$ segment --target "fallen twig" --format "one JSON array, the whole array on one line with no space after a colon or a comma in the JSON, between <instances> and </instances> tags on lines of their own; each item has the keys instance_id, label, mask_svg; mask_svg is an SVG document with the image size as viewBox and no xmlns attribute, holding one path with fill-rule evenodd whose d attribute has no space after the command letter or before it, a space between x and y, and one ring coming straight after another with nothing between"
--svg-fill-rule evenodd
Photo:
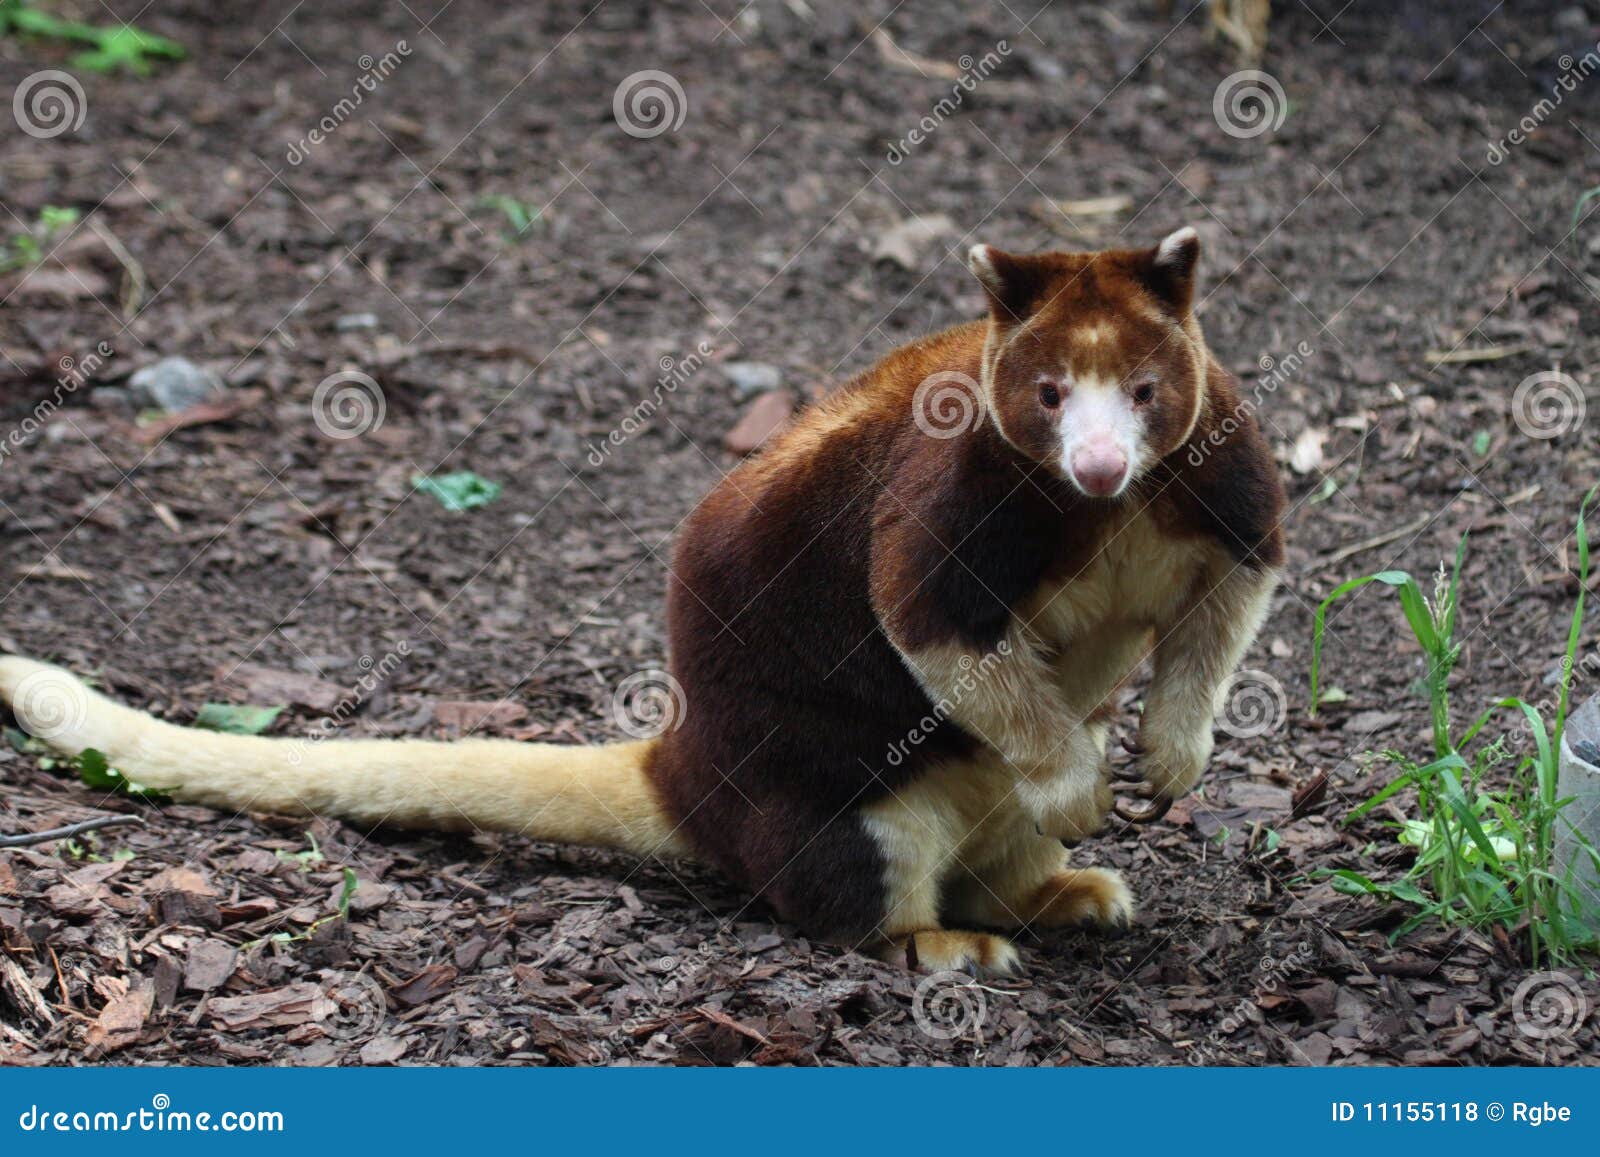
<instances>
[{"instance_id":1,"label":"fallen twig","mask_svg":"<svg viewBox=\"0 0 1600 1157\"><path fill-rule=\"evenodd\" d=\"M118 815L101 817L45 831L12 835L0 835L0 848L11 848L31 846L41 843L70 838L93 831L114 826L131 825L145 826L143 817L132 815Z\"/></svg>"},{"instance_id":2,"label":"fallen twig","mask_svg":"<svg viewBox=\"0 0 1600 1157\"><path fill-rule=\"evenodd\" d=\"M1306 567L1302 573L1312 573L1343 561L1353 556L1384 545L1421 530L1433 519L1434 515L1426 515L1401 526L1346 546L1321 557Z\"/></svg>"}]
</instances>

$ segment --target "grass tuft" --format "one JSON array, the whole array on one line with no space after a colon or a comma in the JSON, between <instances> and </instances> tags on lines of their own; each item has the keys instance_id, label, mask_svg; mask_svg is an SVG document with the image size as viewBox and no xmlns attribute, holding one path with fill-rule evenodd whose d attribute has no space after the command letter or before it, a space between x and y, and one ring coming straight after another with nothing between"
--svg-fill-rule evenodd
<instances>
[{"instance_id":1,"label":"grass tuft","mask_svg":"<svg viewBox=\"0 0 1600 1157\"><path fill-rule=\"evenodd\" d=\"M1559 759L1590 571L1587 515L1599 485L1580 504L1576 527L1580 583L1569 627L1563 672L1554 709L1509 696L1494 702L1459 738L1454 734L1447 680L1462 651L1455 630L1461 571L1468 540L1463 535L1452 568L1440 567L1430 596L1407 572L1385 571L1341 584L1319 605L1314 618L1311 670L1311 714L1322 704L1320 677L1326 612L1332 603L1372 582L1394 589L1408 624L1428 660L1423 684L1432 712L1433 759L1422 764L1395 750L1380 756L1400 773L1346 818L1351 823L1387 803L1411 799L1413 815L1394 823L1399 841L1417 850L1412 866L1399 880L1380 881L1351 870L1324 871L1335 888L1348 893L1380 896L1418 909L1394 934L1401 935L1429 919L1481 928L1501 927L1508 935L1524 937L1532 964L1567 964L1600 946L1600 908L1583 879L1583 860L1600 872L1600 855L1563 816L1572 798L1558 798ZM1502 711L1512 712L1533 739L1533 753L1517 755L1508 735L1486 736L1486 727ZM1557 863L1557 842L1569 832L1576 838L1581 853L1565 866ZM1505 787L1489 786L1504 777Z\"/></svg>"}]
</instances>

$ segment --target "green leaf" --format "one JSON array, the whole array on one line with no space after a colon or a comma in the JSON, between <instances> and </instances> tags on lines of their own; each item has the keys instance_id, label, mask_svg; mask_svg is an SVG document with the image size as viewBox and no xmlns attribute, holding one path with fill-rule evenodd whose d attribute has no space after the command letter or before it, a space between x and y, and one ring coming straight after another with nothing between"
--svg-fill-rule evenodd
<instances>
[{"instance_id":1,"label":"green leaf","mask_svg":"<svg viewBox=\"0 0 1600 1157\"><path fill-rule=\"evenodd\" d=\"M1488 430L1479 430L1474 435L1472 441L1472 451L1475 457L1482 458L1488 454L1491 444L1491 436Z\"/></svg>"},{"instance_id":2,"label":"green leaf","mask_svg":"<svg viewBox=\"0 0 1600 1157\"><path fill-rule=\"evenodd\" d=\"M74 761L82 782L92 788L143 799L160 801L168 798L164 792L127 778L120 770L110 766L104 753L94 748L86 748Z\"/></svg>"},{"instance_id":3,"label":"green leaf","mask_svg":"<svg viewBox=\"0 0 1600 1157\"><path fill-rule=\"evenodd\" d=\"M1347 869L1337 869L1329 873L1331 886L1341 893L1354 895L1365 894L1373 894L1379 891L1379 886L1367 876Z\"/></svg>"},{"instance_id":4,"label":"green leaf","mask_svg":"<svg viewBox=\"0 0 1600 1157\"><path fill-rule=\"evenodd\" d=\"M505 195L489 195L480 198L478 204L483 207L497 210L504 215L516 236L524 236L542 218L542 209L532 209L525 203L513 197Z\"/></svg>"},{"instance_id":5,"label":"green leaf","mask_svg":"<svg viewBox=\"0 0 1600 1157\"><path fill-rule=\"evenodd\" d=\"M268 707L207 702L202 705L195 719L195 726L210 730L241 735L259 735L266 731L285 709L286 704Z\"/></svg>"},{"instance_id":6,"label":"green leaf","mask_svg":"<svg viewBox=\"0 0 1600 1157\"><path fill-rule=\"evenodd\" d=\"M81 780L85 785L98 790L119 790L123 784L123 777L110 769L106 756L97 749L89 748L83 751L78 758L78 766Z\"/></svg>"},{"instance_id":7,"label":"green leaf","mask_svg":"<svg viewBox=\"0 0 1600 1157\"><path fill-rule=\"evenodd\" d=\"M350 903L359 886L359 880L354 870L346 866L343 870L343 886L338 900L337 909L340 915L348 919Z\"/></svg>"},{"instance_id":8,"label":"green leaf","mask_svg":"<svg viewBox=\"0 0 1600 1157\"><path fill-rule=\"evenodd\" d=\"M48 749L38 740L17 728L9 727L4 727L4 736L8 744L19 754L42 754Z\"/></svg>"},{"instance_id":9,"label":"green leaf","mask_svg":"<svg viewBox=\"0 0 1600 1157\"><path fill-rule=\"evenodd\" d=\"M1348 581L1338 586L1324 599L1315 612L1313 628L1313 647L1310 665L1310 715L1315 716L1320 703L1320 683L1321 653L1325 629L1326 612L1333 603L1343 596L1374 582L1393 587L1411 587L1420 603L1421 594L1410 575L1405 572L1390 570ZM1423 608L1423 620L1429 620L1426 628L1430 640L1432 636L1431 621ZM1419 634L1418 638L1429 651L1428 643ZM1408 608L1407 613L1408 620L1413 616Z\"/></svg>"},{"instance_id":10,"label":"green leaf","mask_svg":"<svg viewBox=\"0 0 1600 1157\"><path fill-rule=\"evenodd\" d=\"M412 478L412 485L418 490L431 495L448 511L458 512L486 505L496 499L503 489L501 484L487 480L469 470L438 476L417 475Z\"/></svg>"},{"instance_id":11,"label":"green leaf","mask_svg":"<svg viewBox=\"0 0 1600 1157\"><path fill-rule=\"evenodd\" d=\"M1576 230L1580 222L1584 208L1590 201L1600 197L1600 185L1585 192L1576 203L1573 212L1571 222L1571 230Z\"/></svg>"}]
</instances>

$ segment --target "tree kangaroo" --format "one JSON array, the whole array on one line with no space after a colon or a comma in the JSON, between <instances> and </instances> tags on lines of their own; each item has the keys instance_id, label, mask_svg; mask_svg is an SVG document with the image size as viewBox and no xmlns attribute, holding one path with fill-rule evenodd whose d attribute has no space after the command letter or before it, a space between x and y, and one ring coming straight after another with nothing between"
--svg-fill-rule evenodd
<instances>
[{"instance_id":1,"label":"tree kangaroo","mask_svg":"<svg viewBox=\"0 0 1600 1157\"><path fill-rule=\"evenodd\" d=\"M480 828L710 862L808 932L928 969L1013 970L1019 954L1001 931L1029 926L1126 923L1133 900L1115 871L1068 867L1066 843L1094 834L1114 805L1106 749L1114 691L1149 657L1154 668L1135 745L1149 806L1124 818L1149 821L1198 780L1212 751L1213 699L1261 625L1282 559L1283 491L1270 455L1233 378L1212 358L1192 309L1200 241L1188 227L1147 249L1019 255L975 245L968 259L988 298L989 316L900 347L804 415L716 486L687 520L676 548L667 603L671 674L683 690L682 708L655 739L589 747L498 741L342 740L317 744L189 730L112 703L59 669L18 657L0 658L0 691L23 727L68 754L94 747L132 778L201 804L434 829Z\"/></svg>"}]
</instances>

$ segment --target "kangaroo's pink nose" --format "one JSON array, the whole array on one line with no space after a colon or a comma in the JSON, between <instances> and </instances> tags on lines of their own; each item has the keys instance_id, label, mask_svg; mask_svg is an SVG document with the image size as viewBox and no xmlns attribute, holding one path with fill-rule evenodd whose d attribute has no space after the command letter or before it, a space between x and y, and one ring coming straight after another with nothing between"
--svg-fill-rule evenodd
<instances>
[{"instance_id":1,"label":"kangaroo's pink nose","mask_svg":"<svg viewBox=\"0 0 1600 1157\"><path fill-rule=\"evenodd\" d=\"M1127 475L1127 459L1119 448L1101 445L1085 447L1074 453L1071 463L1072 472L1076 482L1086 493L1096 496L1110 496L1117 492Z\"/></svg>"}]
</instances>

